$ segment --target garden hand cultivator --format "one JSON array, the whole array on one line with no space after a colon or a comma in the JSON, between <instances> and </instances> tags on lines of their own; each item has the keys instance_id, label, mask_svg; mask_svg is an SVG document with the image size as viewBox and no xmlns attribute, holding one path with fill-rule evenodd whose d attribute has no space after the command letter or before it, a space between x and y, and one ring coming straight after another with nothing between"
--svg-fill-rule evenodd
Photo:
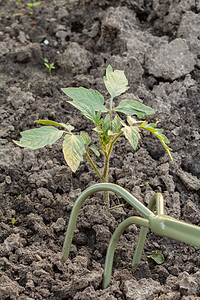
<instances>
[{"instance_id":1,"label":"garden hand cultivator","mask_svg":"<svg viewBox=\"0 0 200 300\"><path fill-rule=\"evenodd\" d=\"M151 199L147 207L145 206L132 195L120 186L108 183L100 183L92 186L83 191L77 199L72 210L69 221L64 243L62 252L61 261L64 262L67 260L69 253L76 224L80 209L85 200L95 192L104 191L110 191L115 193L120 196L145 217L143 218L135 216L125 219L116 229L112 236L107 250L104 273L103 288L106 288L110 283L112 271L113 259L116 245L120 237L126 228L132 224L139 225L141 228L132 263L133 270L137 267L141 259L143 249L147 233L150 228L158 236L168 237L200 248L200 227L173 218L164 214L164 199L161 193L156 193ZM156 209L156 213L153 213L154 209Z\"/></svg>"}]
</instances>

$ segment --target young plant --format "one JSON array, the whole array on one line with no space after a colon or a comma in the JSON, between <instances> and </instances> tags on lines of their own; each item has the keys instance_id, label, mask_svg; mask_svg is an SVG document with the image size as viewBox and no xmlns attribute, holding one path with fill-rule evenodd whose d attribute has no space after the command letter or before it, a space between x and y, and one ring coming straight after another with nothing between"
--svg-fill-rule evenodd
<instances>
[{"instance_id":1,"label":"young plant","mask_svg":"<svg viewBox=\"0 0 200 300\"><path fill-rule=\"evenodd\" d=\"M34 13L34 8L35 8L40 5L40 2L36 2L32 3L27 3L28 8L29 6L30 14L32 14Z\"/></svg>"},{"instance_id":2,"label":"young plant","mask_svg":"<svg viewBox=\"0 0 200 300\"><path fill-rule=\"evenodd\" d=\"M49 63L48 59L46 58L44 58L44 65L48 68L50 77L51 75L52 68L53 69L55 69L54 63Z\"/></svg>"},{"instance_id":3,"label":"young plant","mask_svg":"<svg viewBox=\"0 0 200 300\"><path fill-rule=\"evenodd\" d=\"M164 255L161 253L156 251L152 251L154 252L150 255L148 256L147 257L153 260L158 264L163 264L165 260Z\"/></svg>"},{"instance_id":4,"label":"young plant","mask_svg":"<svg viewBox=\"0 0 200 300\"><path fill-rule=\"evenodd\" d=\"M16 220L13 216L12 221L12 225L14 226Z\"/></svg>"},{"instance_id":5,"label":"young plant","mask_svg":"<svg viewBox=\"0 0 200 300\"><path fill-rule=\"evenodd\" d=\"M119 70L114 71L110 65L106 68L106 75L103 79L107 90L110 96L109 108L104 105L104 96L97 91L91 89L71 87L61 89L68 97L73 100L68 102L79 110L83 115L94 123L94 130L97 134L99 139L99 149L93 145L91 147L91 137L85 132L81 131L79 135L72 132L74 127L68 124L46 120L40 120L34 121L46 126L21 132L21 137L20 141L14 141L18 146L34 149L41 148L45 146L53 144L64 135L63 144L63 152L66 162L73 172L76 172L85 155L89 163L98 176L102 183L108 183L109 171L109 164L112 150L114 145L123 134L135 151L140 137L141 130L146 130L154 134L160 141L171 158L170 149L167 145L169 142L165 135L163 135L163 129L156 128L156 124L133 118L133 115L142 118L148 115L154 114L155 110L137 101L124 99L120 101L119 105L114 106L114 98L118 97L129 89L128 82L123 71ZM90 154L92 151L96 156L100 156L100 150L104 157L104 162L103 173L97 167ZM104 192L104 199L108 207L110 206L108 192ZM118 113L125 114L127 121L122 120ZM58 129L55 127L62 127L62 129Z\"/></svg>"}]
</instances>

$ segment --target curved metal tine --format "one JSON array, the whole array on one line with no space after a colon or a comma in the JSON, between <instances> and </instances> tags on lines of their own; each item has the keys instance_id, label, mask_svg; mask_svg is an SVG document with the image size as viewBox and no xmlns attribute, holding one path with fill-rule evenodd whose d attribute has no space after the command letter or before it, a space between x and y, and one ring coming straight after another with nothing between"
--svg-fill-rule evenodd
<instances>
[{"instance_id":1,"label":"curved metal tine","mask_svg":"<svg viewBox=\"0 0 200 300\"><path fill-rule=\"evenodd\" d=\"M61 256L61 262L65 262L67 260L69 253L76 224L79 212L81 207L86 199L94 193L100 191L110 191L114 192L125 200L131 205L136 208L139 212L147 218L148 218L153 215L154 215L151 210L150 210L145 206L138 200L123 188L117 185L108 183L99 183L101 184L96 184L88 188L80 194L80 195L75 202L70 217L65 238Z\"/></svg>"},{"instance_id":2,"label":"curved metal tine","mask_svg":"<svg viewBox=\"0 0 200 300\"><path fill-rule=\"evenodd\" d=\"M146 219L139 217L130 217L126 219L116 228L110 240L107 250L106 258L105 262L104 273L103 284L103 288L107 288L110 283L112 271L113 261L116 245L120 237L126 228L132 224L136 224L142 226L142 228L147 227L145 228L149 228L149 221Z\"/></svg>"},{"instance_id":3,"label":"curved metal tine","mask_svg":"<svg viewBox=\"0 0 200 300\"><path fill-rule=\"evenodd\" d=\"M144 247L145 242L147 233L148 233L148 228L141 227L141 229L138 238L137 244L135 250L135 251L132 262L132 266L133 270L135 270L139 264L141 259L142 254ZM164 215L164 199L161 193L156 193L151 199L147 207L153 212L156 206L156 213L159 215Z\"/></svg>"}]
</instances>

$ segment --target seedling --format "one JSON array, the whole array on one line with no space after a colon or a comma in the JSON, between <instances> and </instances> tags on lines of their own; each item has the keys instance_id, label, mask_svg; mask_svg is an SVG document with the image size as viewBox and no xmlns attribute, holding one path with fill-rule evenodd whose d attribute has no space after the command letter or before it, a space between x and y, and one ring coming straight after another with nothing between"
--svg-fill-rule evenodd
<instances>
[{"instance_id":1,"label":"seedling","mask_svg":"<svg viewBox=\"0 0 200 300\"><path fill-rule=\"evenodd\" d=\"M12 221L12 225L14 226L16 220L13 216Z\"/></svg>"},{"instance_id":2,"label":"seedling","mask_svg":"<svg viewBox=\"0 0 200 300\"><path fill-rule=\"evenodd\" d=\"M49 63L48 59L46 58L44 58L44 65L48 68L50 77L51 75L52 68L53 69L55 69L54 63Z\"/></svg>"},{"instance_id":3,"label":"seedling","mask_svg":"<svg viewBox=\"0 0 200 300\"><path fill-rule=\"evenodd\" d=\"M156 251L152 251L154 252L150 255L148 256L147 257L154 260L157 264L161 264L164 263L165 259L163 255L163 254L160 253Z\"/></svg>"},{"instance_id":4,"label":"seedling","mask_svg":"<svg viewBox=\"0 0 200 300\"><path fill-rule=\"evenodd\" d=\"M114 145L123 134L135 151L140 137L141 130L145 130L154 134L160 141L171 158L170 148L167 145L169 142L167 138L163 133L163 129L157 128L155 123L149 123L143 120L139 120L132 117L134 115L139 118L143 118L147 115L155 114L155 110L137 101L124 99L120 101L119 105L115 106L113 100L125 92L129 89L128 82L123 71L117 70L113 71L112 67L109 65L106 70L106 76L104 76L104 82L110 97L109 107L104 106L104 96L97 91L91 89L87 89L83 87L75 88L77 87L62 88L62 90L68 97L72 99L69 103L79 110L84 116L92 121L95 126L93 130L97 133L99 140L99 149L94 145L91 146L91 137L85 132L81 131L79 135L72 132L74 127L68 124L60 123L48 120L39 120L34 122L51 126L46 126L21 132L22 138L18 141L13 141L19 146L33 149L37 149L54 143L64 135L63 146L63 151L66 162L73 172L76 172L83 158L84 155L99 178L103 183L107 183L109 175L109 164L112 150ZM104 167L102 173L93 160L90 154L92 151L96 156L100 156L100 151L104 158ZM108 207L110 207L108 191L104 195L104 199ZM122 119L118 113L126 116L127 122ZM62 127L62 130L57 129L55 126Z\"/></svg>"},{"instance_id":5,"label":"seedling","mask_svg":"<svg viewBox=\"0 0 200 300\"><path fill-rule=\"evenodd\" d=\"M141 187L146 187L144 186L148 185L149 182L145 182L139 185Z\"/></svg>"},{"instance_id":6,"label":"seedling","mask_svg":"<svg viewBox=\"0 0 200 300\"><path fill-rule=\"evenodd\" d=\"M36 2L32 3L27 3L28 8L29 6L30 14L32 14L34 13L34 8L35 8L40 5L40 2Z\"/></svg>"}]
</instances>

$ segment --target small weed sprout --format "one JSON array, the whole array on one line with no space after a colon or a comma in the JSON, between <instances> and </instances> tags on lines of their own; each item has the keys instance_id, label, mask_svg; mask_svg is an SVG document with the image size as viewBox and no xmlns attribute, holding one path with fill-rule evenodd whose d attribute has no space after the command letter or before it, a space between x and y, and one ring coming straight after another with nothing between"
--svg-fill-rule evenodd
<instances>
[{"instance_id":1,"label":"small weed sprout","mask_svg":"<svg viewBox=\"0 0 200 300\"><path fill-rule=\"evenodd\" d=\"M167 145L169 142L167 138L163 133L163 129L157 128L155 123L148 123L147 121L135 119L133 116L134 115L141 119L147 115L155 114L155 110L137 101L124 99L115 108L113 100L129 89L128 82L123 71L117 70L113 71L112 67L109 65L106 70L106 76L104 76L104 83L110 95L110 103L108 108L104 104L104 96L97 91L91 89L71 87L61 89L68 97L72 99L69 103L79 110L87 118L92 121L95 126L93 130L97 133L99 140L99 150L95 145L90 146L92 140L88 133L81 131L79 135L72 132L74 127L68 124L60 123L49 120L39 120L34 122L46 125L51 125L21 132L22 138L18 141L13 141L19 146L32 149L36 149L53 144L64 135L63 146L63 152L66 162L73 172L76 172L83 158L84 155L102 183L108 183L109 173L109 164L112 150L114 145L123 134L134 150L136 149L140 136L140 131L145 130L150 132L158 138L171 158L170 148ZM103 172L100 171L90 155L91 151L98 157L102 153L104 157L104 165ZM104 192L104 199L108 207L110 207L108 192ZM126 114L127 122L122 120L118 113ZM57 126L62 128L62 130L56 129ZM45 63L48 68L50 64Z\"/></svg>"},{"instance_id":2,"label":"small weed sprout","mask_svg":"<svg viewBox=\"0 0 200 300\"><path fill-rule=\"evenodd\" d=\"M14 227L14 225L16 221L16 220L13 216L12 220L12 224Z\"/></svg>"},{"instance_id":3,"label":"small weed sprout","mask_svg":"<svg viewBox=\"0 0 200 300\"><path fill-rule=\"evenodd\" d=\"M152 259L158 264L163 264L165 260L165 259L162 253L155 251L153 251L153 253L151 255L147 256L148 258Z\"/></svg>"},{"instance_id":4,"label":"small weed sprout","mask_svg":"<svg viewBox=\"0 0 200 300\"><path fill-rule=\"evenodd\" d=\"M53 69L55 69L54 63L49 63L48 59L46 58L44 58L44 65L48 68L50 77L51 75L52 68Z\"/></svg>"},{"instance_id":5,"label":"small weed sprout","mask_svg":"<svg viewBox=\"0 0 200 300\"><path fill-rule=\"evenodd\" d=\"M33 14L34 10L34 8L35 8L40 5L40 2L36 2L32 3L27 3L28 8L29 6L30 14Z\"/></svg>"}]
</instances>

